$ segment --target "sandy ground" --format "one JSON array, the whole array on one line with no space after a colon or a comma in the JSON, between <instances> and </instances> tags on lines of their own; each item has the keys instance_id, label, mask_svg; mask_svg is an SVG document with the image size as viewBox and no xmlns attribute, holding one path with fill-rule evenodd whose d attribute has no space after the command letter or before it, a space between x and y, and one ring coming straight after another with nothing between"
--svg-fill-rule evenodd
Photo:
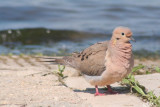
<instances>
[{"instance_id":1,"label":"sandy ground","mask_svg":"<svg viewBox=\"0 0 160 107\"><path fill-rule=\"evenodd\" d=\"M79 76L77 72L73 69L68 67L67 66L64 72L64 76L69 76L61 81L57 75L51 74L47 74L58 70L57 65L46 64L39 61L37 58L25 56L0 56L0 106L5 107L62 107L149 107L148 103L144 102L136 96L129 93L129 91L126 87L122 86L118 83L112 85L113 89L120 92L120 94L114 95L108 94L105 96L94 96L95 91L94 87L87 83L83 77ZM160 94L160 74L156 74L142 75L136 76L136 79L149 90L153 90L158 97ZM140 61L136 60L136 64L142 63L148 65L152 65L160 66L159 60L155 61ZM99 87L101 92L105 92L107 90L103 87Z\"/></svg>"}]
</instances>

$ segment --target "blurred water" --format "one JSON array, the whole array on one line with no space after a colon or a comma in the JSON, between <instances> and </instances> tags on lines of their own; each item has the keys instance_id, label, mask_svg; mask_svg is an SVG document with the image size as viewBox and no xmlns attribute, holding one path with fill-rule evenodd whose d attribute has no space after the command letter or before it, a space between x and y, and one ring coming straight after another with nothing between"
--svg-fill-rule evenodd
<instances>
[{"instance_id":1,"label":"blurred water","mask_svg":"<svg viewBox=\"0 0 160 107\"><path fill-rule=\"evenodd\" d=\"M34 0L30 1L22 0L0 0L0 29L1 31L10 29L41 28L60 30L67 30L76 31L97 33L104 34L111 34L112 30L117 26L126 26L132 28L133 33L135 37L136 35L137 43L133 44L134 50L138 50L145 49L151 51L155 51L160 50L160 20L160 1L155 0L149 1L151 0L120 0L116 1L110 0ZM52 44L49 48L48 45L36 44L35 43L36 47L32 44L17 45L13 48L7 47L4 45L0 46L0 50L7 53L10 52L16 53L21 52L30 52L27 47L27 45L32 46L32 51L41 52L45 53L48 50L55 50L59 49L59 47L63 48L65 47L67 51L71 52L71 49L76 50L80 50L98 41L104 40L104 37L98 37L96 38L88 39L84 40L79 43L72 41L64 40L59 42L58 41L56 45ZM11 40L8 42L12 42L12 38ZM37 38L39 37L35 35Z\"/></svg>"}]
</instances>

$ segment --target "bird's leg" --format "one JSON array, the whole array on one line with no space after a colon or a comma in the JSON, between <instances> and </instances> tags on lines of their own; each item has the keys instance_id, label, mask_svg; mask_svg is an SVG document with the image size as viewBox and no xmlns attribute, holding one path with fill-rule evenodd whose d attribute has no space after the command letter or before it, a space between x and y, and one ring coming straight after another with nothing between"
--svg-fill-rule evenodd
<instances>
[{"instance_id":1,"label":"bird's leg","mask_svg":"<svg viewBox=\"0 0 160 107\"><path fill-rule=\"evenodd\" d=\"M104 96L106 94L102 93L99 93L97 84L95 87L96 91L95 96Z\"/></svg>"},{"instance_id":2,"label":"bird's leg","mask_svg":"<svg viewBox=\"0 0 160 107\"><path fill-rule=\"evenodd\" d=\"M118 92L112 90L110 85L107 85L108 91L109 93L114 94L118 94Z\"/></svg>"}]
</instances>

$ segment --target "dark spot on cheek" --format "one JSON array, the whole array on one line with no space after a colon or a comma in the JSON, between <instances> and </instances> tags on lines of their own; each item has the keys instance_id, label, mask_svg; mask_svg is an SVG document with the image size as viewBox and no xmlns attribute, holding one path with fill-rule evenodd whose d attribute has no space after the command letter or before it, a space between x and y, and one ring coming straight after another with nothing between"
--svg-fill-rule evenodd
<instances>
[{"instance_id":1,"label":"dark spot on cheek","mask_svg":"<svg viewBox=\"0 0 160 107\"><path fill-rule=\"evenodd\" d=\"M116 38L118 40L121 38Z\"/></svg>"}]
</instances>

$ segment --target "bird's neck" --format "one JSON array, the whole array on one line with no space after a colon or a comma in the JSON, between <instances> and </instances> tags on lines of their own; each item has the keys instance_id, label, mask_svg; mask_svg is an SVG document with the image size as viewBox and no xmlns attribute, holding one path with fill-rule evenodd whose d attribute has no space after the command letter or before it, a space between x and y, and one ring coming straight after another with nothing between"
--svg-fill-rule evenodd
<instances>
[{"instance_id":1,"label":"bird's neck","mask_svg":"<svg viewBox=\"0 0 160 107\"><path fill-rule=\"evenodd\" d=\"M108 51L109 55L110 53L110 59L111 57L110 61L111 59L112 63L120 65L125 65L123 66L127 67L127 65L132 58L132 45L129 43L119 43L113 44L113 42L110 42L109 44Z\"/></svg>"}]
</instances>

